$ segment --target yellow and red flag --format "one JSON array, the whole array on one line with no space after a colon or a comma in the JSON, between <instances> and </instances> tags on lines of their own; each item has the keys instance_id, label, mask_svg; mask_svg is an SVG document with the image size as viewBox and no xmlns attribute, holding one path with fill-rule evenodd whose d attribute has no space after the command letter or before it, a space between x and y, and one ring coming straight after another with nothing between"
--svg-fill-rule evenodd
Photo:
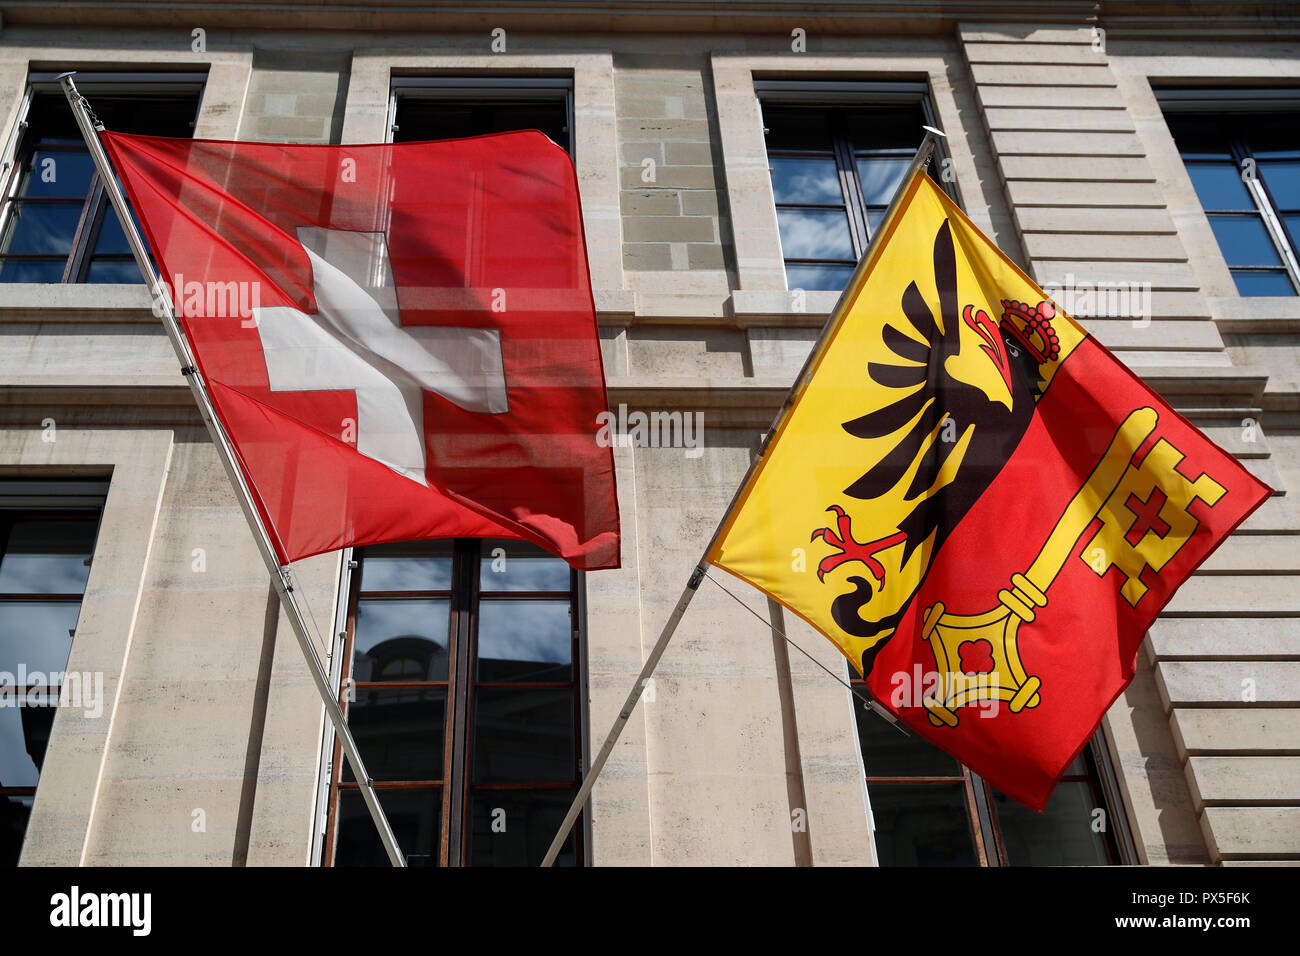
<instances>
[{"instance_id":1,"label":"yellow and red flag","mask_svg":"<svg viewBox=\"0 0 1300 956\"><path fill-rule=\"evenodd\" d=\"M709 551L708 560L764 591L828 636L863 676L876 699L916 733L948 752L1012 797L1037 811L1135 672L1137 650L1149 626L1185 579L1271 492L1182 417L1061 310L977 229L924 172L916 173L817 348L811 370Z\"/></svg>"}]
</instances>

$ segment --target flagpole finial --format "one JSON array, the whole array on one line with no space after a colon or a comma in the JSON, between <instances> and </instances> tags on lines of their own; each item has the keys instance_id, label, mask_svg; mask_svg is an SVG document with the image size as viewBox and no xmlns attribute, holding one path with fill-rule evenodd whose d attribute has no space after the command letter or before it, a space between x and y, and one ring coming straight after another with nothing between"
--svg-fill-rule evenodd
<instances>
[{"instance_id":1,"label":"flagpole finial","mask_svg":"<svg viewBox=\"0 0 1300 956\"><path fill-rule=\"evenodd\" d=\"M947 138L944 132L934 127L923 124L922 129L929 133L942 138Z\"/></svg>"}]
</instances>

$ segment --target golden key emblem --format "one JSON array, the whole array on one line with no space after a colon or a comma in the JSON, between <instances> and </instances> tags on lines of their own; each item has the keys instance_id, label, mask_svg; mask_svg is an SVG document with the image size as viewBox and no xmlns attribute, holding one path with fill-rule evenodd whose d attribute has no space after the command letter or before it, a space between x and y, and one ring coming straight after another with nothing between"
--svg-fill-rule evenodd
<instances>
[{"instance_id":1,"label":"golden key emblem","mask_svg":"<svg viewBox=\"0 0 1300 956\"><path fill-rule=\"evenodd\" d=\"M1014 714L1040 704L1040 678L1027 674L1016 643L1019 625L1035 620L1036 610L1048 604L1047 592L1094 518L1102 524L1079 556L1099 577L1115 566L1126 577L1120 593L1134 607L1148 590L1140 577L1148 568L1158 573L1194 533L1199 523L1186 509L1195 498L1213 506L1226 490L1205 473L1192 482L1175 469L1185 456L1164 439L1158 439L1139 463L1133 459L1157 426L1158 413L1147 406L1131 412L1118 429L1102 459L1069 504L1027 572L1012 574L1009 588L997 591L998 604L986 613L971 615L952 614L940 600L925 610L922 635L932 649L940 678L941 697L930 693L922 699L932 725L957 727L959 720L956 708L982 701L1002 700ZM992 668L972 675L963 670L961 647L972 642L987 642Z\"/></svg>"}]
</instances>

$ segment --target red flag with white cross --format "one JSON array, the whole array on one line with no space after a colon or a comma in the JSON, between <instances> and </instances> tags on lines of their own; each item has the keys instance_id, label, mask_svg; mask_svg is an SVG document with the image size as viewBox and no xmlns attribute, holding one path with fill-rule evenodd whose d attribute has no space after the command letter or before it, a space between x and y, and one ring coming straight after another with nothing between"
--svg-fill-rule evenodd
<instances>
[{"instance_id":1,"label":"red flag with white cross","mask_svg":"<svg viewBox=\"0 0 1300 956\"><path fill-rule=\"evenodd\" d=\"M530 540L585 570L619 566L619 530L611 449L598 442L598 415L608 408L574 167L568 155L542 134L530 131L437 142L355 146L278 145L100 134L149 242L190 345L282 563L346 546L457 535Z\"/></svg>"}]
</instances>

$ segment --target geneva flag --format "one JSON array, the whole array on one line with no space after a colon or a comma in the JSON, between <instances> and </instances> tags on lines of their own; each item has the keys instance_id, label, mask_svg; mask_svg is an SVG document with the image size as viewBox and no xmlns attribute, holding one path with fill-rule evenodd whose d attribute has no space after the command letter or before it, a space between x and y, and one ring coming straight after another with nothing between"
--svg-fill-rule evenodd
<instances>
[{"instance_id":1,"label":"geneva flag","mask_svg":"<svg viewBox=\"0 0 1300 956\"><path fill-rule=\"evenodd\" d=\"M708 559L777 599L828 636L863 675L876 699L909 727L1030 808L1041 811L1058 779L1132 678L1143 634L1183 581L1269 495L1269 490L1180 416L1058 308L973 225L926 174L907 182L899 206L840 306L813 360L812 372L729 515Z\"/></svg>"},{"instance_id":2,"label":"geneva flag","mask_svg":"<svg viewBox=\"0 0 1300 956\"><path fill-rule=\"evenodd\" d=\"M490 536L530 540L585 570L619 566L619 537L611 449L597 445L597 415L608 408L573 164L566 153L537 131L440 142L338 147L244 143L141 137L105 132L102 138L142 225L222 424L229 435L282 563L345 546L407 539Z\"/></svg>"}]
</instances>

